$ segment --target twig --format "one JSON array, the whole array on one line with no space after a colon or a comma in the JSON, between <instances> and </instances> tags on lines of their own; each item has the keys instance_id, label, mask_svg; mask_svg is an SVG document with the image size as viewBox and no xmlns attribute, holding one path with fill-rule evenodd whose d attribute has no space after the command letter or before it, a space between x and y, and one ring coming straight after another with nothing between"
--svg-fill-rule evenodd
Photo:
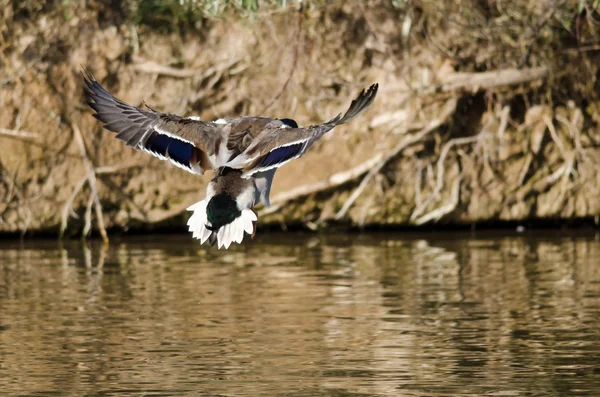
<instances>
[{"instance_id":1,"label":"twig","mask_svg":"<svg viewBox=\"0 0 600 397\"><path fill-rule=\"evenodd\" d=\"M135 71L146 73L166 76L176 78L189 78L194 76L198 74L200 70L194 69L181 69L175 68L168 66L159 64L153 61L147 61L145 62L136 64L135 63L133 67Z\"/></svg>"},{"instance_id":2,"label":"twig","mask_svg":"<svg viewBox=\"0 0 600 397\"><path fill-rule=\"evenodd\" d=\"M297 66L299 52L300 42L300 35L302 30L303 14L302 3L297 15L297 23L296 32L294 36L295 45L291 69L285 83L281 86L279 90L267 104L257 115L263 115L266 111L272 107L283 94L285 90L289 84L296 70Z\"/></svg>"},{"instance_id":3,"label":"twig","mask_svg":"<svg viewBox=\"0 0 600 397\"><path fill-rule=\"evenodd\" d=\"M96 175L100 175L116 173L126 170L134 168L139 168L144 167L141 165L136 163L132 163L130 164L122 164L113 166L109 166L95 167L94 171Z\"/></svg>"},{"instance_id":4,"label":"twig","mask_svg":"<svg viewBox=\"0 0 600 397\"><path fill-rule=\"evenodd\" d=\"M81 238L86 239L90 232L92 227L91 224L91 220L92 208L94 201L94 196L91 191L90 193L86 207L84 218L84 226L82 232Z\"/></svg>"},{"instance_id":5,"label":"twig","mask_svg":"<svg viewBox=\"0 0 600 397\"><path fill-rule=\"evenodd\" d=\"M344 204L340 210L335 216L335 219L339 220L345 216L347 212L364 190L372 178L379 173L384 166L401 153L404 149L413 144L421 141L429 134L445 123L456 107L456 100L451 98L446 105L443 113L441 117L430 122L429 125L416 134L408 137L404 139L381 160L371 169L363 179L360 184Z\"/></svg>"},{"instance_id":6,"label":"twig","mask_svg":"<svg viewBox=\"0 0 600 397\"><path fill-rule=\"evenodd\" d=\"M423 167L421 161L418 161L417 164L418 164L417 171L415 179L415 202L418 206L421 202L422 185L423 173Z\"/></svg>"},{"instance_id":7,"label":"twig","mask_svg":"<svg viewBox=\"0 0 600 397\"><path fill-rule=\"evenodd\" d=\"M500 124L497 133L497 137L499 141L499 148L503 148L502 147L504 143L504 135L508 124L508 120L510 111L510 107L508 106L504 106L501 111L500 116Z\"/></svg>"},{"instance_id":8,"label":"twig","mask_svg":"<svg viewBox=\"0 0 600 397\"><path fill-rule=\"evenodd\" d=\"M0 135L8 136L12 138L23 139L29 140L30 139L38 139L40 136L40 134L32 132L22 131L4 128L0 128Z\"/></svg>"},{"instance_id":9,"label":"twig","mask_svg":"<svg viewBox=\"0 0 600 397\"><path fill-rule=\"evenodd\" d=\"M104 224L102 208L97 191L96 178L93 166L88 158L85 146L81 132L77 124L73 122L72 125L75 139L79 147L81 156L86 172L88 183L90 187L91 193L93 195L98 225L99 230L104 243L108 244L108 236Z\"/></svg>"},{"instance_id":10,"label":"twig","mask_svg":"<svg viewBox=\"0 0 600 397\"><path fill-rule=\"evenodd\" d=\"M551 136L553 140L557 146L561 155L566 162L568 159L567 154L566 156L566 151L562 142L558 136L557 132L551 119L547 116L546 115L543 119L547 126Z\"/></svg>"},{"instance_id":11,"label":"twig","mask_svg":"<svg viewBox=\"0 0 600 397\"><path fill-rule=\"evenodd\" d=\"M435 177L433 169L433 166L431 162L428 162L427 164L426 171L428 186L432 189L434 189L436 184L435 181Z\"/></svg>"}]
</instances>

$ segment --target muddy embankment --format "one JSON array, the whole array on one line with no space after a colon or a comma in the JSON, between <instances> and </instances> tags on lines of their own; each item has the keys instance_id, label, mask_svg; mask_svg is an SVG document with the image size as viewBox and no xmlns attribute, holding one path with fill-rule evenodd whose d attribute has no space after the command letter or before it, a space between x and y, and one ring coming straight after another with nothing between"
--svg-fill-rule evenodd
<instances>
[{"instance_id":1,"label":"muddy embankment","mask_svg":"<svg viewBox=\"0 0 600 397\"><path fill-rule=\"evenodd\" d=\"M335 221L355 225L393 225L462 224L503 221L597 219L600 214L600 111L598 99L599 27L600 14L585 2L487 2L460 0L449 2L333 2L326 6L310 4L300 13L291 8L265 10L252 17L232 13L182 29L155 29L131 20L124 10L107 9L103 2L91 2L87 7L71 2L67 18L63 4L24 10L5 0L0 47L0 232L59 231L62 225L70 236L103 226L126 229L132 227L185 226L185 207L203 197L207 177L196 177L157 159L125 147L102 129L83 101L80 67L85 66L112 92L125 101L183 115L198 115L205 119L246 114L291 117L303 125L326 120L344 110L359 90L377 81L381 90L372 108L361 117L327 135L301 159L278 170L272 193L273 207L263 211L262 224L302 224L312 228L325 227Z\"/></svg>"}]
</instances>

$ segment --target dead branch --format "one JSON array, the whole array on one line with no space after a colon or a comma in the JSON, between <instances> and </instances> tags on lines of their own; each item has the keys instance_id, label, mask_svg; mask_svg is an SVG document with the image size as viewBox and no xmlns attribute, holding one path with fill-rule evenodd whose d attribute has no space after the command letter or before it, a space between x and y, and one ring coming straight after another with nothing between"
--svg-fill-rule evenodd
<instances>
[{"instance_id":1,"label":"dead branch","mask_svg":"<svg viewBox=\"0 0 600 397\"><path fill-rule=\"evenodd\" d=\"M456 99L450 99L445 106L440 118L432 121L423 129L418 133L404 139L370 170L357 188L351 195L334 218L338 220L345 216L347 212L364 190L372 178L380 172L386 164L399 155L404 149L413 144L421 141L429 134L434 131L447 121L450 115L453 113L456 106Z\"/></svg>"},{"instance_id":2,"label":"dead branch","mask_svg":"<svg viewBox=\"0 0 600 397\"><path fill-rule=\"evenodd\" d=\"M104 224L102 208L97 191L96 177L93 166L87 155L85 146L81 132L77 124L73 122L72 125L75 139L79 147L81 156L86 172L88 183L92 194L94 198L94 204L96 212L96 216L100 233L105 244L108 243L108 236Z\"/></svg>"},{"instance_id":3,"label":"dead branch","mask_svg":"<svg viewBox=\"0 0 600 397\"><path fill-rule=\"evenodd\" d=\"M507 69L476 73L455 73L448 76L447 81L442 82L442 84L434 89L434 91L449 92L460 90L471 92L530 82L547 78L549 71L548 67L543 66L525 69Z\"/></svg>"}]
</instances>

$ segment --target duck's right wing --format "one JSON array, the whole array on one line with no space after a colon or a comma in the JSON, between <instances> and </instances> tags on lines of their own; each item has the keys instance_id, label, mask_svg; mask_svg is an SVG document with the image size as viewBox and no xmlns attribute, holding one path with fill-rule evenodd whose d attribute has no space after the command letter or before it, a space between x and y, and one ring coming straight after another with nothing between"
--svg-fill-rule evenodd
<instances>
[{"instance_id":1,"label":"duck's right wing","mask_svg":"<svg viewBox=\"0 0 600 397\"><path fill-rule=\"evenodd\" d=\"M95 112L94 117L102 122L105 129L117 133L116 138L124 141L126 145L149 153L161 159L170 161L174 164L192 173L201 174L206 170L215 168L214 159L221 144L221 130L218 125L211 122L203 121L160 112L151 109L145 110L128 104L116 98L103 88L90 73L83 74L88 99L87 103Z\"/></svg>"},{"instance_id":2,"label":"duck's right wing","mask_svg":"<svg viewBox=\"0 0 600 397\"><path fill-rule=\"evenodd\" d=\"M246 150L234 159L227 165L233 168L243 169L245 178L255 174L277 168L286 163L301 156L320 138L327 132L339 125L344 124L363 113L372 103L376 96L379 84L375 84L362 91L352 102L347 111L324 123L303 128L276 128L266 129L248 146Z\"/></svg>"}]
</instances>

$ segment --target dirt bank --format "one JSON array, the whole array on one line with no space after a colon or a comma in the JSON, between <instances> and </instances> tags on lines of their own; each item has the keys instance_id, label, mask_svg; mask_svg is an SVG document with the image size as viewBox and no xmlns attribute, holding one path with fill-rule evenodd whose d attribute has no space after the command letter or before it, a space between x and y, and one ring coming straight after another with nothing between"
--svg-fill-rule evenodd
<instances>
[{"instance_id":1,"label":"dirt bank","mask_svg":"<svg viewBox=\"0 0 600 397\"><path fill-rule=\"evenodd\" d=\"M501 220L594 218L600 216L600 141L598 95L599 14L590 2L482 2L471 0L448 2L336 2L325 5L310 3L300 14L294 7L262 9L252 16L233 11L212 19L200 15L195 25L153 27L131 17L131 9L114 9L100 1L82 5L61 3L25 9L5 0L0 48L0 232L55 230L68 223L67 234L77 234L97 226L100 213L105 227L141 227L150 229L160 224L185 225L185 207L203 197L206 178L196 177L151 157L124 147L99 126L83 102L80 65L88 67L105 86L123 100L171 112L205 118L247 114L294 117L302 126L328 119L343 110L360 88L379 81L380 93L372 108L362 117L324 137L305 157L278 170L272 195L274 206L264 212L263 223L302 223L315 228L337 219L355 225L421 225L433 222L466 223Z\"/></svg>"}]
</instances>

